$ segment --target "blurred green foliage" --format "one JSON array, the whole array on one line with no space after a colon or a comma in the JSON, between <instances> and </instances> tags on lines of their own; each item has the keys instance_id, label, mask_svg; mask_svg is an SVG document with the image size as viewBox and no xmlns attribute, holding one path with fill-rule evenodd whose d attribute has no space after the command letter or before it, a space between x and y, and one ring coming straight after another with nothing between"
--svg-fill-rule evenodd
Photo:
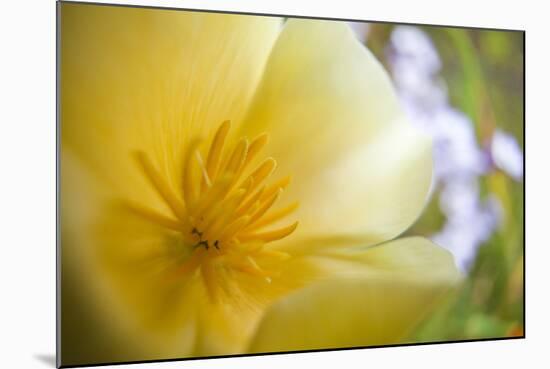
<instances>
[{"instance_id":1,"label":"blurred green foliage","mask_svg":"<svg viewBox=\"0 0 550 369\"><path fill-rule=\"evenodd\" d=\"M524 233L524 184L516 181L499 171L494 171L480 177L481 197L496 196L503 207L503 219L498 229L479 249L474 263L462 286L443 301L442 308L427 318L410 338L411 342L471 339L520 336L524 336L524 273L523 269ZM465 113L474 122L477 139L480 147L487 147L495 129L499 128L512 134L524 151L524 95L524 36L523 32L483 30L419 26L432 40L442 61L442 69L440 75L446 83L451 105ZM435 193L422 216L409 232L428 236L438 231L445 222L444 216L439 209L438 199ZM385 24L370 24L367 45L388 70L387 49L393 25Z\"/></svg>"}]
</instances>

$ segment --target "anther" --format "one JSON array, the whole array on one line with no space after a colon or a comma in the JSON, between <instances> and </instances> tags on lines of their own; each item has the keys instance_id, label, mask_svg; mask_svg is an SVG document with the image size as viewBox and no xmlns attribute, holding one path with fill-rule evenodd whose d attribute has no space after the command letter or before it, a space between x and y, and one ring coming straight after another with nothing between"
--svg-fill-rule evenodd
<instances>
[{"instance_id":1,"label":"anther","mask_svg":"<svg viewBox=\"0 0 550 369\"><path fill-rule=\"evenodd\" d=\"M203 233L203 232L198 231L198 229L194 227L193 228L191 232L191 234L193 234L199 236L199 239L202 239Z\"/></svg>"},{"instance_id":2,"label":"anther","mask_svg":"<svg viewBox=\"0 0 550 369\"><path fill-rule=\"evenodd\" d=\"M195 248L195 249L200 247L203 246L204 246L207 251L209 248L209 246L208 241L204 240L202 240L200 241L192 247Z\"/></svg>"}]
</instances>

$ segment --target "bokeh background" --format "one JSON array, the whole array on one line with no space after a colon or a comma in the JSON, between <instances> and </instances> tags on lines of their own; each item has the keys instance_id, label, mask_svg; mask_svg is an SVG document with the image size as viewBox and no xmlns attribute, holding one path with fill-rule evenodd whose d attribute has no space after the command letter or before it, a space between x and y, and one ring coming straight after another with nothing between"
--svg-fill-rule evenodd
<instances>
[{"instance_id":1,"label":"bokeh background","mask_svg":"<svg viewBox=\"0 0 550 369\"><path fill-rule=\"evenodd\" d=\"M390 73L403 106L411 122L432 137L435 173L431 198L422 216L406 233L426 236L454 254L457 265L467 277L465 285L445 302L445 306L437 314L426 319L410 339L414 341L434 341L523 336L524 332L524 156L524 32L356 22L350 24L360 41L369 47Z\"/></svg>"}]
</instances>

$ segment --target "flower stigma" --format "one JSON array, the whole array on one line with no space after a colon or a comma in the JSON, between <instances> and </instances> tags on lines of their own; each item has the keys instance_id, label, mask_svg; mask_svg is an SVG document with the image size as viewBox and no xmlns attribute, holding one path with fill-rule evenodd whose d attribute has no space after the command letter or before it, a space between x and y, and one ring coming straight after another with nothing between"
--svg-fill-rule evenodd
<instances>
[{"instance_id":1,"label":"flower stigma","mask_svg":"<svg viewBox=\"0 0 550 369\"><path fill-rule=\"evenodd\" d=\"M241 273L260 277L269 284L277 272L276 263L288 259L289 254L266 247L269 243L283 239L293 233L298 225L298 221L286 226L273 228L274 224L285 218L298 208L297 201L273 211L272 208L290 182L289 175L268 185L264 184L278 166L274 158L268 157L255 166L251 165L268 141L267 133L259 135L249 143L248 138L241 138L232 148L224 149L230 128L230 121L224 121L216 131L208 147L201 153L202 139L192 140L186 149L183 164L182 197L176 192L156 167L145 152L139 150L136 154L139 165L151 184L172 212L174 217L170 217L139 205L131 205L131 209L137 214L158 225L179 233L188 252L188 256L177 268L177 276L192 276L200 272L209 295L213 301L218 301L218 287L228 289L224 277L233 273Z\"/></svg>"}]
</instances>

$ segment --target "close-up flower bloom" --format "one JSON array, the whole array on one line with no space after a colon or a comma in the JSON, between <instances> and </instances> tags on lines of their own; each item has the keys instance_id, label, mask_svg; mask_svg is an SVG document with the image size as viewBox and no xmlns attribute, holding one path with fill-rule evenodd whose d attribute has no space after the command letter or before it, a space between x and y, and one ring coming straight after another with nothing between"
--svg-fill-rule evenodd
<instances>
[{"instance_id":1,"label":"close-up flower bloom","mask_svg":"<svg viewBox=\"0 0 550 369\"><path fill-rule=\"evenodd\" d=\"M407 122L385 69L343 22L193 12L61 4L60 105L61 149L61 210L62 360L64 364L145 360L407 343L411 332L462 279L449 252L421 237L397 238L420 216L428 200L433 177L431 140Z\"/></svg>"}]
</instances>

